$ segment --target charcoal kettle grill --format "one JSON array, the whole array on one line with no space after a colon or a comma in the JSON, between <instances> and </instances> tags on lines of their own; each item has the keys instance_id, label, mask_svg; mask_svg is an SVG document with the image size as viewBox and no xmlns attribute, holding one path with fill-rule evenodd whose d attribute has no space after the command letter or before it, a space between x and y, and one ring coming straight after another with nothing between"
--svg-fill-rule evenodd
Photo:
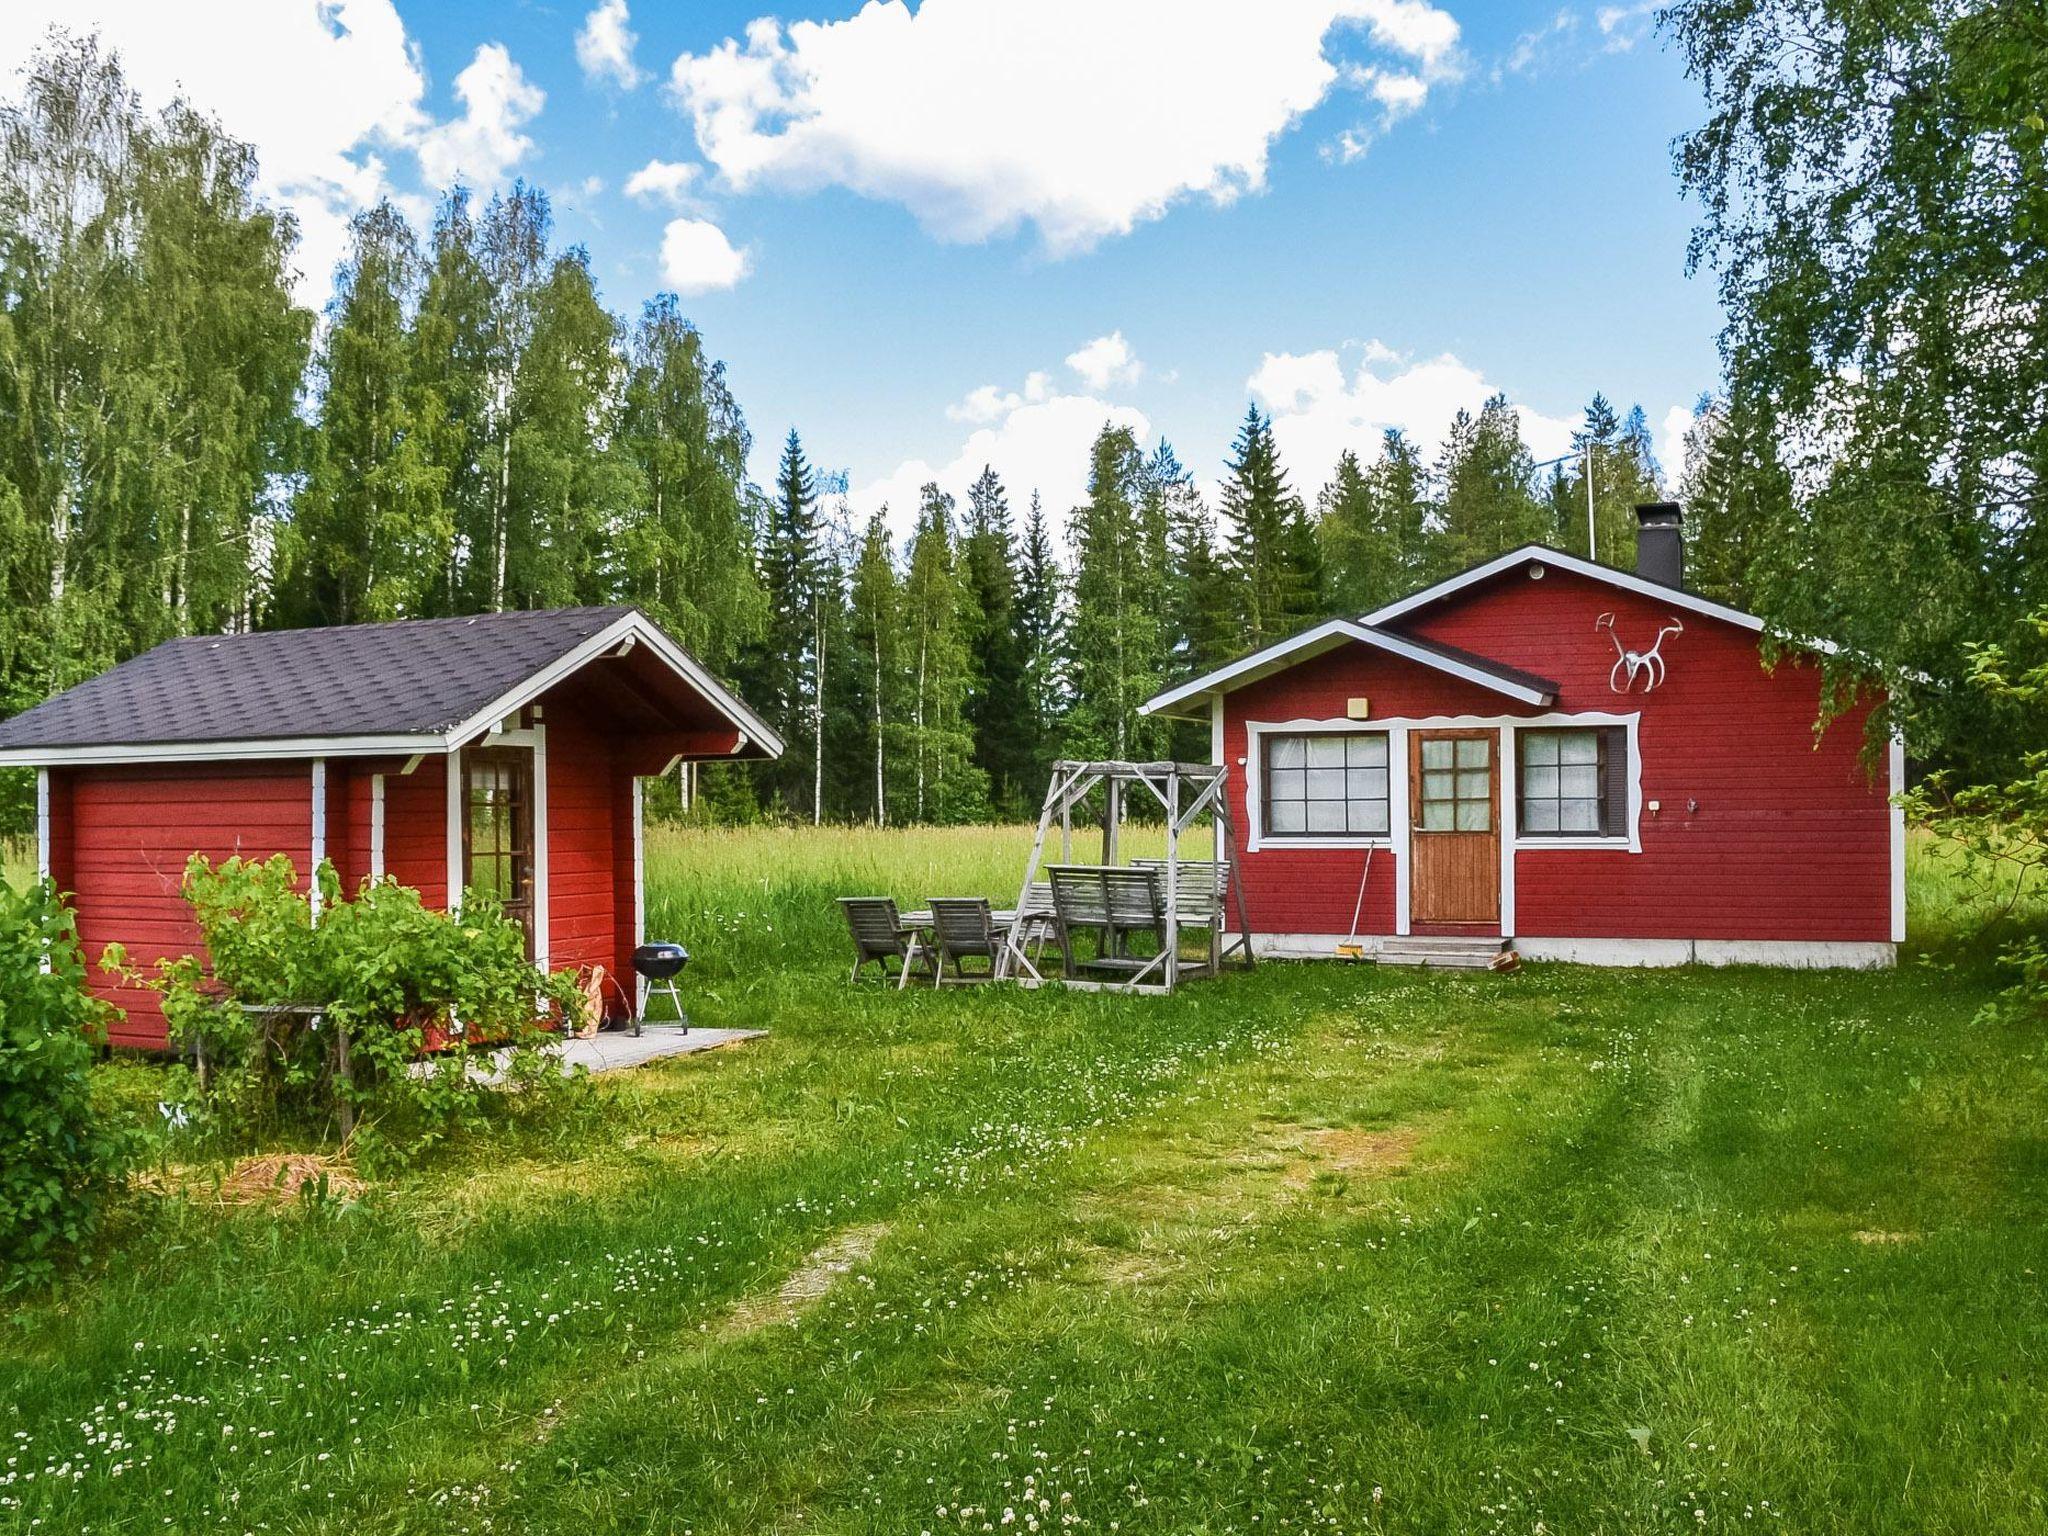
<instances>
[{"instance_id":1,"label":"charcoal kettle grill","mask_svg":"<svg viewBox=\"0 0 2048 1536\"><path fill-rule=\"evenodd\" d=\"M651 942L639 945L633 952L632 963L636 974L647 983L650 996L657 990L667 991L675 1010L675 1022L686 1031L688 1027L688 1018L676 986L676 978L689 963L689 953L682 945L670 942ZM644 1013L636 1013L631 1022L630 1031L635 1037L641 1035Z\"/></svg>"}]
</instances>

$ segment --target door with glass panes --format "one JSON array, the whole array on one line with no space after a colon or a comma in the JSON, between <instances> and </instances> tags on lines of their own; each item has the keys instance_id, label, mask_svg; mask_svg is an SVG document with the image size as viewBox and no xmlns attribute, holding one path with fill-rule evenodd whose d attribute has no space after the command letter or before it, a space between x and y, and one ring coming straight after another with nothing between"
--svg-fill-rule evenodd
<instances>
[{"instance_id":1,"label":"door with glass panes","mask_svg":"<svg viewBox=\"0 0 2048 1536\"><path fill-rule=\"evenodd\" d=\"M1411 925L1497 925L1500 919L1500 850L1497 736L1496 731L1417 731L1410 733Z\"/></svg>"},{"instance_id":2,"label":"door with glass panes","mask_svg":"<svg viewBox=\"0 0 2048 1536\"><path fill-rule=\"evenodd\" d=\"M522 748L490 748L465 751L462 760L467 815L464 819L464 883L466 891L487 897L501 906L504 914L526 929L528 956L534 955L534 852L532 752Z\"/></svg>"}]
</instances>

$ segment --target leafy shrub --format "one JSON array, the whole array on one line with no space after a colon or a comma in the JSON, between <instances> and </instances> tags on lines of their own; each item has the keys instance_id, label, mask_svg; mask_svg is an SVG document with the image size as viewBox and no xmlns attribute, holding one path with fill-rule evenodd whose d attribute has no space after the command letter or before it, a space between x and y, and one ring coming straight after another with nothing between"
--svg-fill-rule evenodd
<instances>
[{"instance_id":1,"label":"leafy shrub","mask_svg":"<svg viewBox=\"0 0 2048 1536\"><path fill-rule=\"evenodd\" d=\"M453 1134L482 1128L493 1106L543 1104L564 1090L558 1063L541 1049L555 1038L548 1024L581 1019L585 1003L572 972L544 974L526 959L524 931L487 902L472 899L457 916L426 908L415 891L389 880L365 883L353 900L343 901L332 865L319 867L322 909L317 921L291 860L281 855L261 863L232 858L217 868L198 855L187 866L183 885L205 942L207 959L190 956L161 965L156 980L173 1040L201 1065L191 1095L201 1132L235 1146L284 1135L349 1134L356 1154L369 1162L407 1162Z\"/></svg>"},{"instance_id":2,"label":"leafy shrub","mask_svg":"<svg viewBox=\"0 0 2048 1536\"><path fill-rule=\"evenodd\" d=\"M2024 900L2048 873L2048 748L2026 751L2015 769L2000 782L1975 784L1952 791L1939 774L1906 798L1909 810L1962 852L1965 867L1988 873L1992 887L2009 892L2004 903L2009 914L2022 913ZM2048 717L2048 612L2030 617L2012 646L1972 646L1970 684L1992 705L2020 705L2040 741L2039 721ZM2037 919L2005 950L2003 958L2017 979L1988 1012L1995 1016L2048 1022L2048 938Z\"/></svg>"},{"instance_id":3,"label":"leafy shrub","mask_svg":"<svg viewBox=\"0 0 2048 1536\"><path fill-rule=\"evenodd\" d=\"M131 1152L131 1137L94 1105L90 1077L96 1041L102 1039L108 1009L88 993L72 918L46 882L18 891L0 881L0 1269L31 1278L47 1273L57 1253L92 1231L104 1195L117 1183Z\"/></svg>"}]
</instances>

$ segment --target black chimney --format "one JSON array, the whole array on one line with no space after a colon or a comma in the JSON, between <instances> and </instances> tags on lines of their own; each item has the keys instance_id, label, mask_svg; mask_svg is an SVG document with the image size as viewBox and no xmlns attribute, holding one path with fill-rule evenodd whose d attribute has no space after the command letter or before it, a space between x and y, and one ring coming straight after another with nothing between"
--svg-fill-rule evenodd
<instances>
[{"instance_id":1,"label":"black chimney","mask_svg":"<svg viewBox=\"0 0 2048 1536\"><path fill-rule=\"evenodd\" d=\"M1683 518L1680 504L1672 502L1637 504L1635 511L1638 523L1637 544L1637 574L1645 579L1682 590L1684 582Z\"/></svg>"}]
</instances>

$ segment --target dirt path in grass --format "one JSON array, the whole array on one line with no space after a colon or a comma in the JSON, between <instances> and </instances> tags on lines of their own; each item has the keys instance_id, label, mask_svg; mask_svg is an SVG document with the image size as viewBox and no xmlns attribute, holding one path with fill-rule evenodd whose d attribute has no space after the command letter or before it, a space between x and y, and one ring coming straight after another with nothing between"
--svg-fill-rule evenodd
<instances>
[{"instance_id":1,"label":"dirt path in grass","mask_svg":"<svg viewBox=\"0 0 2048 1536\"><path fill-rule=\"evenodd\" d=\"M890 1227L885 1222L844 1229L812 1251L803 1264L790 1274L776 1290L744 1298L729 1311L717 1330L718 1336L730 1338L750 1334L773 1325L793 1323L823 1297L837 1281L870 1258Z\"/></svg>"}]
</instances>

